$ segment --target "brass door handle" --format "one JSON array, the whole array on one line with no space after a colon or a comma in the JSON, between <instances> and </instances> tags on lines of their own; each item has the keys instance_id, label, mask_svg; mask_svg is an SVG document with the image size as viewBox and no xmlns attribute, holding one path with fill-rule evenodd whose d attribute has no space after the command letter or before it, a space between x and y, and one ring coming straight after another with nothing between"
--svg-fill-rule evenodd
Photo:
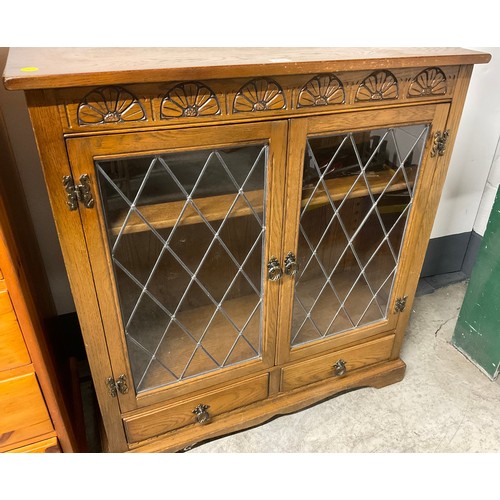
<instances>
[{"instance_id":1,"label":"brass door handle","mask_svg":"<svg viewBox=\"0 0 500 500\"><path fill-rule=\"evenodd\" d=\"M204 425L208 423L211 419L211 417L208 411L207 411L210 406L208 405L200 404L191 412L196 415L196 419L199 424Z\"/></svg>"},{"instance_id":2,"label":"brass door handle","mask_svg":"<svg viewBox=\"0 0 500 500\"><path fill-rule=\"evenodd\" d=\"M271 281L276 281L280 280L283 275L283 272L279 262L276 257L271 257L269 261L267 266L268 268L268 279Z\"/></svg>"},{"instance_id":3,"label":"brass door handle","mask_svg":"<svg viewBox=\"0 0 500 500\"><path fill-rule=\"evenodd\" d=\"M333 366L334 374L337 376L343 376L347 372L346 363L343 359L339 359Z\"/></svg>"},{"instance_id":4,"label":"brass door handle","mask_svg":"<svg viewBox=\"0 0 500 500\"><path fill-rule=\"evenodd\" d=\"M293 276L298 272L299 268L295 255L291 252L289 252L286 257L285 260L285 274L290 275L288 276Z\"/></svg>"}]
</instances>

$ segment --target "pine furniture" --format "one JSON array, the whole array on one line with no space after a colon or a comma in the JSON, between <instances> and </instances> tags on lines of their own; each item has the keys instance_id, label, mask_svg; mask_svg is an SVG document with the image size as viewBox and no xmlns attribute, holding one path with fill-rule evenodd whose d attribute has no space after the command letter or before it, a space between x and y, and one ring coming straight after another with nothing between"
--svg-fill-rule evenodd
<instances>
[{"instance_id":1,"label":"pine furniture","mask_svg":"<svg viewBox=\"0 0 500 500\"><path fill-rule=\"evenodd\" d=\"M0 182L0 452L26 452L35 453L72 452L82 448L71 417L71 409L60 376L66 372L56 365L55 357L48 338L49 323L55 316L55 310L21 185L3 117L0 110L0 148L2 160L2 170Z\"/></svg>"}]
</instances>

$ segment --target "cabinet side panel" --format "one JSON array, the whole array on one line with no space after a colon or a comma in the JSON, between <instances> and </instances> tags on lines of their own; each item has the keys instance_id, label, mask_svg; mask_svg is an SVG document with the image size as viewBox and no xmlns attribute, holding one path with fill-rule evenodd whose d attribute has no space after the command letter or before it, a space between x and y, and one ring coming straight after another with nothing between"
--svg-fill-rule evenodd
<instances>
[{"instance_id":1,"label":"cabinet side panel","mask_svg":"<svg viewBox=\"0 0 500 500\"><path fill-rule=\"evenodd\" d=\"M405 309L399 316L397 325L396 338L391 359L395 359L399 356L404 334L412 309L412 305L419 278L439 201L441 195L458 129L459 122L463 109L473 67L469 65L461 67L456 85L454 98L448 114L445 129L450 131L445 153L437 159L434 175L430 187L427 199L425 213L418 227L419 236L416 240L416 244L412 253L412 263L409 269L404 289L408 297ZM437 132L433 129L432 133Z\"/></svg>"},{"instance_id":2,"label":"cabinet side panel","mask_svg":"<svg viewBox=\"0 0 500 500\"><path fill-rule=\"evenodd\" d=\"M26 95L36 141L43 168L50 201L76 307L95 384L96 391L111 451L122 451L127 448L117 400L108 394L105 381L112 374L103 330L84 236L78 211L69 211L66 202L66 198L61 178L71 173L61 128L59 114L55 103L49 102L42 91L32 91Z\"/></svg>"}]
</instances>

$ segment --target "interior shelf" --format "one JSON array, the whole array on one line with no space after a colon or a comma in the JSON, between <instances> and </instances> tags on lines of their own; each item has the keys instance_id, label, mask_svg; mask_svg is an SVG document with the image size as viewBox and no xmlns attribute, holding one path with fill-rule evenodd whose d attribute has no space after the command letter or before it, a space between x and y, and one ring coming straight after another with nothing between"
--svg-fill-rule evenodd
<instances>
[{"instance_id":1,"label":"interior shelf","mask_svg":"<svg viewBox=\"0 0 500 500\"><path fill-rule=\"evenodd\" d=\"M193 335L195 339L191 339L180 328L171 328L165 338L156 356L179 376L193 352L200 336L214 313L214 305L206 305L179 312L176 317ZM204 348L218 363L222 363L230 351L238 335L219 312L213 321L202 342ZM363 314L372 297L367 286L360 283L351 294L345 306L354 321L362 319L361 324L367 324L381 319L380 313L374 304ZM224 301L223 307L227 314L238 327L244 326L258 302L255 295L239 297ZM312 317L320 328L329 324L332 318L332 306L336 310L339 304L328 299L326 293L316 304ZM312 278L301 283L299 295L304 305L309 308L324 283L324 278ZM153 366L144 379L142 386L147 388L158 387L170 383L175 383L176 379L158 366ZM187 377L196 373L213 371L217 366L202 349L193 360L193 366L185 372ZM349 291L357 274L355 270L336 273L332 280L337 291L344 298ZM227 361L229 365L250 359L258 356L242 338ZM255 349L259 351L260 315L257 309L244 333ZM159 321L162 325L165 320L163 316L158 319L150 317L141 331L133 333L138 342L146 342L152 331L158 331L153 321ZM308 322L300 332L294 345L321 338ZM340 314L334 324L335 334L353 329L345 315ZM292 333L294 334L302 323L303 313L293 317ZM382 266L377 271L378 281L390 272ZM383 308L387 303L388 297L380 293ZM296 305L298 311L302 309Z\"/></svg>"},{"instance_id":2,"label":"interior shelf","mask_svg":"<svg viewBox=\"0 0 500 500\"><path fill-rule=\"evenodd\" d=\"M329 179L325 181L326 186L333 201L338 201L342 200L351 188L358 175ZM393 176L395 172L392 168L375 172L367 172L366 175L370 184L370 190L372 194L378 194L382 193ZM303 208L308 202L307 210L321 207L329 203L328 195L321 185L316 191L312 200L308 203L314 187L303 190L302 206ZM365 183L360 183L353 188L349 195L350 199L362 197L370 195L368 189ZM392 192L404 189L406 185L403 175L398 175L398 178L387 188L386 192ZM413 184L414 172L414 168L406 168L408 180L411 186Z\"/></svg>"},{"instance_id":3,"label":"interior shelf","mask_svg":"<svg viewBox=\"0 0 500 500\"><path fill-rule=\"evenodd\" d=\"M140 206L140 211L144 218L156 229L170 228L174 226L185 203L185 200ZM234 201L236 193L225 194L195 199L196 206L208 222L225 218ZM342 200L349 191L358 176L353 175L324 180L333 201ZM372 194L381 194L394 174L394 169L389 169L366 173ZM255 212L259 214L263 212L263 202L264 198L262 190L244 192L245 196ZM148 226L141 218L136 216L130 219L123 231L124 234L148 231ZM316 190L314 198L308 203L308 210L321 207L329 203L328 195L322 186ZM117 211L109 215L114 215L111 221L110 231L114 236L120 232L127 213L123 211ZM252 214L252 209L242 200L234 205L229 218L247 216ZM201 223L203 219L194 209L190 208L183 214L182 222L183 226ZM351 191L349 198L356 198L363 197L369 194L368 189L363 182ZM394 192L405 188L406 184L402 175L387 188L386 192ZM302 208L306 205L314 187L303 189ZM411 167L406 169L410 184L413 184L414 169Z\"/></svg>"},{"instance_id":4,"label":"interior shelf","mask_svg":"<svg viewBox=\"0 0 500 500\"><path fill-rule=\"evenodd\" d=\"M186 200L139 206L139 209L144 218L156 229L161 229L173 227L177 221ZM207 221L221 220L225 217L234 201L236 193L225 194L194 199L196 205ZM263 209L262 203L263 195L262 190L245 192L245 197L257 213L262 213ZM134 233L149 230L148 225L136 216L133 220L128 222L123 233ZM194 209L188 208L183 215L182 222L183 226L201 223L203 219ZM236 203L229 217L239 217L249 215L253 212L242 199L242 203ZM121 211L113 214L117 214L111 222L111 234L119 234L127 212Z\"/></svg>"},{"instance_id":5,"label":"interior shelf","mask_svg":"<svg viewBox=\"0 0 500 500\"><path fill-rule=\"evenodd\" d=\"M258 357L261 348L260 343L261 316L259 307L254 311L258 301L256 295L238 297L224 301L223 306L224 310L238 328L248 323L244 331L245 338L252 344L253 350L242 337L237 341L237 332L228 322L222 313L217 313L206 333L202 342L203 349L198 350L183 377L187 378L196 374L209 372L218 368L216 363L221 364L226 360L226 366ZM171 327L156 354L156 358L166 365L174 373L170 374L159 366L154 364L145 377L140 390L157 387L178 381L173 375L180 376L191 357L202 334L214 313L214 306L210 304L179 312L176 317L192 335L192 339L177 326ZM152 324L156 321L165 322L164 316L159 319L151 317L141 330L133 333L134 338L139 342L147 343L152 331L157 331L159 326ZM145 356L138 350L139 356ZM213 359L206 355L207 351Z\"/></svg>"}]
</instances>

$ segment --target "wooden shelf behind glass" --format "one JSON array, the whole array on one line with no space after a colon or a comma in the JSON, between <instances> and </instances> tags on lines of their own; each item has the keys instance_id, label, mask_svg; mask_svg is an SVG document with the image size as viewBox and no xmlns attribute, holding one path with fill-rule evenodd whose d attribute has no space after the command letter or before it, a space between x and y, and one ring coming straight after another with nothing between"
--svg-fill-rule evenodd
<instances>
[{"instance_id":1,"label":"wooden shelf behind glass","mask_svg":"<svg viewBox=\"0 0 500 500\"><path fill-rule=\"evenodd\" d=\"M192 333L193 339L176 326L170 328L156 354L156 358L160 360L179 377L194 351L202 333L211 320L210 325L201 342L203 349L199 349L183 378L188 378L215 370L220 367L205 353L208 352L217 363L222 364L226 359L226 366L260 357L260 348L261 316L259 307L249 319L257 304L258 299L256 295L238 297L224 301L222 306L225 312L239 328L247 323L244 333L247 341L241 338L230 352L238 337L238 333L230 324L220 312L213 317L215 307L211 304L181 311L176 316L177 320ZM139 391L174 383L178 381L173 375L162 369L153 369L147 373ZM147 327L134 335L135 340L141 343L151 334ZM158 328L150 325L153 332ZM249 346L248 342L252 343L253 349Z\"/></svg>"},{"instance_id":2,"label":"wooden shelf behind glass","mask_svg":"<svg viewBox=\"0 0 500 500\"><path fill-rule=\"evenodd\" d=\"M185 203L185 199L178 201L147 205L137 207L144 218L156 229L170 228L174 226ZM199 198L194 198L194 202L207 221L212 221L224 219L235 199L236 193ZM349 191L358 176L354 175L324 180L333 201L342 200ZM372 194L378 194L384 191L388 183L394 175L394 170L389 169L376 172L366 172ZM263 212L263 202L264 198L262 190L245 192L245 197L252 206L254 211L259 214ZM308 204L308 210L321 207L329 203L328 195L321 186L316 191L314 197ZM127 214L123 211L111 212L111 234L117 235L120 231ZM138 217L129 221L122 234L147 231L150 227ZM233 207L229 217L240 217L252 214L252 209L242 200ZM202 217L192 209L182 218L182 225L184 226L203 222ZM357 198L366 196L370 193L364 183L360 183L349 193L349 198ZM385 192L394 192L405 188L406 184L402 175L398 175L397 179L387 188ZM312 193L313 187L303 189L302 208L306 205ZM411 185L413 183L415 168L405 168Z\"/></svg>"}]
</instances>

